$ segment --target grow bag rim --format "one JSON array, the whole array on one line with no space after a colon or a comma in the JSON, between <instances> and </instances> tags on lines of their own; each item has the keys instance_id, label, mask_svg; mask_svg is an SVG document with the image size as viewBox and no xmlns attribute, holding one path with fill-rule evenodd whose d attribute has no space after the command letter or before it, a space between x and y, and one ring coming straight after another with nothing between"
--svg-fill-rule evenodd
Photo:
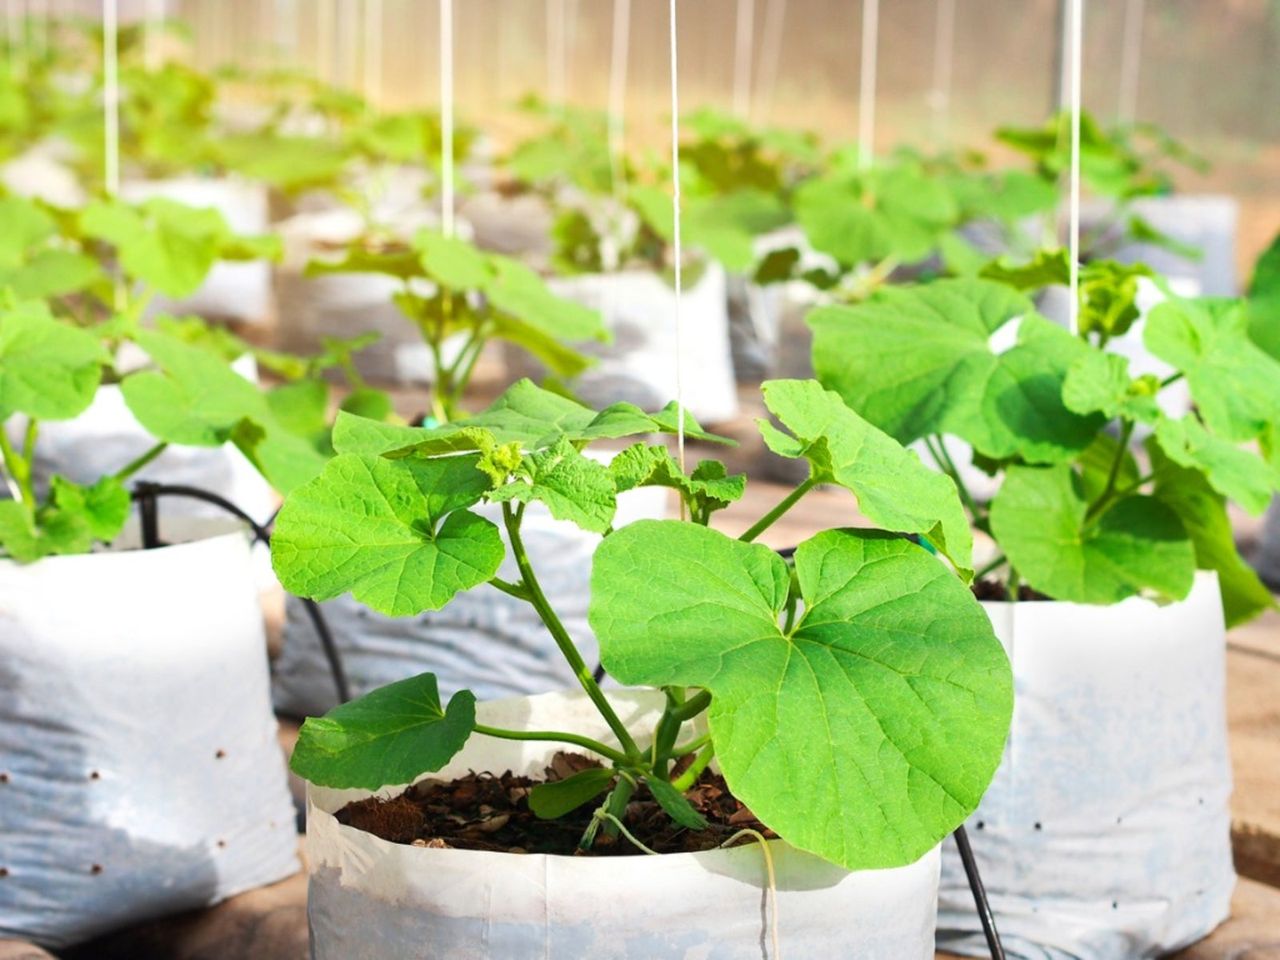
<instances>
[{"instance_id":1,"label":"grow bag rim","mask_svg":"<svg viewBox=\"0 0 1280 960\"><path fill-rule=\"evenodd\" d=\"M49 555L27 564L22 564L9 557L0 557L0 569L11 569L21 571L31 570L37 567L46 568L56 565L67 566L93 561L116 560L137 555L149 555L157 558L172 557L176 551L201 549L210 550L225 542L240 540L247 544L252 538L252 532L247 524L239 521L225 521L210 517L208 534L199 536L194 539L164 544L148 549L140 542L125 548L118 548L112 545L78 554ZM167 523L181 523L181 518L170 518ZM207 518L184 518L205 521ZM212 531L219 527L225 528L218 532Z\"/></svg>"},{"instance_id":2,"label":"grow bag rim","mask_svg":"<svg viewBox=\"0 0 1280 960\"><path fill-rule=\"evenodd\" d=\"M1127 610L1142 608L1149 613L1168 611L1190 603L1202 592L1211 589L1220 597L1220 586L1217 572L1213 570L1196 569L1191 589L1184 598L1163 604L1147 597L1138 595L1130 596L1111 604L1093 604L1074 601L1064 601L1051 599L1010 601L1006 600L978 600L983 609L1001 610L1011 608L1022 610L1045 611L1056 615L1079 612L1094 616L1096 611L1111 611L1123 608Z\"/></svg>"}]
</instances>

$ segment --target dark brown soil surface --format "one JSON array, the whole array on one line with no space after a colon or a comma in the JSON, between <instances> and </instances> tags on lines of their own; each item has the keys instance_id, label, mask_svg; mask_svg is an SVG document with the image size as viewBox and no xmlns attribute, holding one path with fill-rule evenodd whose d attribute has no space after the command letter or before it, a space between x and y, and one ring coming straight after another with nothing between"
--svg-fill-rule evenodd
<instances>
[{"instance_id":1,"label":"dark brown soil surface","mask_svg":"<svg viewBox=\"0 0 1280 960\"><path fill-rule=\"evenodd\" d=\"M981 601L1008 601L1007 585L1003 582L990 579L985 579L973 584L972 590L977 599ZM1034 590L1024 584L1019 586L1018 597L1019 602L1030 601L1048 601L1052 599Z\"/></svg>"},{"instance_id":2,"label":"dark brown soil surface","mask_svg":"<svg viewBox=\"0 0 1280 960\"><path fill-rule=\"evenodd\" d=\"M336 813L338 821L392 842L421 846L517 853L602 856L643 854L624 837L609 837L602 828L591 851L580 851L579 842L601 800L592 801L559 820L539 820L528 807L527 797L534 784L564 779L596 762L580 754L557 753L542 780L511 774L474 773L452 781L424 780L392 799L371 799L351 803ZM707 830L695 831L676 825L642 786L628 806L623 820L630 832L646 846L660 853L698 852L718 847L740 830L753 829L770 838L777 836L731 795L722 776L707 771L685 798L709 821ZM753 842L749 836L739 842Z\"/></svg>"}]
</instances>

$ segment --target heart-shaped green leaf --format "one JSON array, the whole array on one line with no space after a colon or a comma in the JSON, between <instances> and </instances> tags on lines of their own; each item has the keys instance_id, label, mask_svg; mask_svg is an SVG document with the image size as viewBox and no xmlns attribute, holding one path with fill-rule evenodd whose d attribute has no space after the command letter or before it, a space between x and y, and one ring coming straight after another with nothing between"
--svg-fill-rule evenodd
<instances>
[{"instance_id":1,"label":"heart-shaped green leaf","mask_svg":"<svg viewBox=\"0 0 1280 960\"><path fill-rule=\"evenodd\" d=\"M287 591L322 601L345 593L389 616L405 616L442 608L456 594L492 579L506 552L496 526L464 508L477 502L491 485L473 456L398 460L344 453L330 461L319 476L294 490L280 512L272 541L273 566Z\"/></svg>"},{"instance_id":2,"label":"heart-shaped green leaf","mask_svg":"<svg viewBox=\"0 0 1280 960\"><path fill-rule=\"evenodd\" d=\"M1280 418L1280 363L1255 344L1249 333L1249 313L1243 301L1207 299L1192 300L1169 300L1156 307L1145 322L1144 341L1149 351L1184 373L1193 398L1207 427L1220 438L1241 442L1255 439Z\"/></svg>"},{"instance_id":3,"label":"heart-shaped green leaf","mask_svg":"<svg viewBox=\"0 0 1280 960\"><path fill-rule=\"evenodd\" d=\"M1197 567L1217 572L1226 623L1230 627L1246 622L1260 613L1276 608L1276 599L1251 567L1240 555L1223 497L1212 488L1200 471L1180 466L1166 456L1153 437L1146 443L1155 477L1155 496L1178 516L1194 545Z\"/></svg>"},{"instance_id":4,"label":"heart-shaped green leaf","mask_svg":"<svg viewBox=\"0 0 1280 960\"><path fill-rule=\"evenodd\" d=\"M935 433L955 433L985 456L1000 459L1018 455L1033 463L1051 463L1068 459L1088 446L1101 423L1099 418L1076 415L1063 404L1062 387L1070 366L1090 348L1068 332L1035 314L1029 299L1008 287L989 280L942 280L922 286L885 288L860 305L823 307L806 318L814 333L814 363L820 382L839 393L853 409L904 444ZM1001 352L992 337L1020 317L1016 340Z\"/></svg>"},{"instance_id":5,"label":"heart-shaped green leaf","mask_svg":"<svg viewBox=\"0 0 1280 960\"><path fill-rule=\"evenodd\" d=\"M792 578L785 561L763 546L741 543L700 525L667 521L639 521L607 537L594 556L590 618L608 671L623 684L701 686L713 695L707 718L721 770L736 796L790 843L851 869L882 868L911 863L945 837L976 807L1000 759L1012 708L1011 669L985 615L964 585L930 554L905 540L870 531L828 531L799 546L795 563L804 614L788 633L779 626Z\"/></svg>"},{"instance_id":6,"label":"heart-shaped green leaf","mask_svg":"<svg viewBox=\"0 0 1280 960\"><path fill-rule=\"evenodd\" d=\"M1213 488L1254 515L1262 514L1280 485L1280 471L1253 452L1210 434L1195 417L1190 415L1180 420L1162 419L1153 436L1169 459L1181 466L1201 471Z\"/></svg>"},{"instance_id":7,"label":"heart-shaped green leaf","mask_svg":"<svg viewBox=\"0 0 1280 960\"><path fill-rule=\"evenodd\" d=\"M1066 464L1055 467L1010 467L1001 490L992 502L990 518L993 535L1026 583L1055 600L1093 604L1110 604L1141 593L1169 601L1183 599L1191 589L1195 568L1195 553L1188 535L1175 513L1157 498L1133 493L1121 498L1095 518L1088 518L1089 504L1082 494L1082 482Z\"/></svg>"},{"instance_id":8,"label":"heart-shaped green leaf","mask_svg":"<svg viewBox=\"0 0 1280 960\"><path fill-rule=\"evenodd\" d=\"M844 405L839 396L813 381L771 381L762 386L766 405L791 434L787 435L763 420L759 425L767 445L778 455L809 460L813 480L841 485L856 495L861 513L877 525L893 531L921 534L954 563L963 576L972 576L972 534L953 480L924 466L916 456Z\"/></svg>"},{"instance_id":9,"label":"heart-shaped green leaf","mask_svg":"<svg viewBox=\"0 0 1280 960\"><path fill-rule=\"evenodd\" d=\"M76 417L90 405L100 384L103 368L111 359L101 341L91 333L55 319L45 304L37 301L25 301L0 313L0 421L16 412L41 420L64 420Z\"/></svg>"},{"instance_id":10,"label":"heart-shaped green leaf","mask_svg":"<svg viewBox=\"0 0 1280 960\"><path fill-rule=\"evenodd\" d=\"M440 702L436 677L427 673L386 685L358 699L339 706L324 716L305 720L289 764L294 772L310 782L325 787L376 790L384 787L411 783L423 773L438 770L462 749L475 727L475 695L466 689L455 694L445 709Z\"/></svg>"}]
</instances>

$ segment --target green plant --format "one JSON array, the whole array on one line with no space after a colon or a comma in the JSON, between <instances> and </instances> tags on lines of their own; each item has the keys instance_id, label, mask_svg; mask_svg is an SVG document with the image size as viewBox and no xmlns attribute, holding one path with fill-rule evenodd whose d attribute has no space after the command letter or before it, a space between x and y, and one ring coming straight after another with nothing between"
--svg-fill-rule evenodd
<instances>
[{"instance_id":1,"label":"green plant","mask_svg":"<svg viewBox=\"0 0 1280 960\"><path fill-rule=\"evenodd\" d=\"M1167 195L1174 190L1174 170L1181 168L1202 173L1208 170L1208 162L1153 123L1125 124L1106 129L1087 113L1081 116L1081 177L1085 188L1112 201L1112 209L1084 241L1085 256L1101 257L1127 239L1162 247L1186 258L1199 259L1200 252L1177 241L1157 229L1147 220L1133 211L1133 202L1144 197ZM1036 172L1047 184L1057 185L1070 167L1070 115L1064 112L1053 116L1039 128L1000 128L996 139L1030 158Z\"/></svg>"},{"instance_id":2,"label":"green plant","mask_svg":"<svg viewBox=\"0 0 1280 960\"><path fill-rule=\"evenodd\" d=\"M558 377L573 377L592 362L568 343L608 339L598 313L554 295L533 270L510 258L481 252L469 243L424 229L408 244L381 246L362 241L350 247L341 261L314 261L307 266L308 275L352 272L385 274L402 284L393 301L416 324L433 357L436 374L432 382L431 411L435 421L446 422L456 417L466 388L480 354L491 340L502 340L526 350Z\"/></svg>"},{"instance_id":3,"label":"green plant","mask_svg":"<svg viewBox=\"0 0 1280 960\"><path fill-rule=\"evenodd\" d=\"M1009 664L960 575L902 534L917 534L964 572L969 565L970 533L953 486L812 381L778 381L764 385L764 400L782 427L760 424L767 444L784 456L808 460L811 476L736 540L709 527L714 514L742 495L746 479L707 459L687 474L663 445L635 442L606 466L582 453L593 442L677 431L676 405L652 415L622 403L597 412L522 380L482 414L433 429L391 428L344 415L333 435L338 454L320 476L287 497L273 539L273 562L287 590L322 600L347 592L382 613L403 617L443 607L458 593L486 584L532 605L614 735L609 744L566 731L507 730L477 722L474 696L464 689L444 705L430 673L390 685L305 723L292 763L296 772L319 785L376 789L440 769L472 735L572 744L608 765L533 791L529 801L536 814L552 819L591 802L599 805L581 846L624 822L628 800L643 783L676 823L697 829L704 821L682 795L714 759L737 797L789 842L853 870L913 862L973 811L1000 758L1013 704ZM590 619L609 673L622 683L658 687L666 697L663 715L652 730L629 729L617 715L544 593L521 536L526 505L536 500L560 519L605 536L594 558ZM819 482L851 490L864 516L887 530L828 529L798 546L793 565L753 540ZM676 489L690 521L646 521L612 530L616 494L646 484ZM483 503L498 505L520 579L511 583L496 576L507 550L497 527L472 509ZM687 436L716 441L686 416Z\"/></svg>"},{"instance_id":4,"label":"green plant","mask_svg":"<svg viewBox=\"0 0 1280 960\"><path fill-rule=\"evenodd\" d=\"M1001 552L982 573L1006 569L1011 595L1021 582L1056 600L1106 604L1139 594L1167 603L1187 596L1197 567L1218 572L1228 623L1238 623L1275 604L1273 598L1236 552L1225 501L1259 513L1280 484L1280 364L1250 340L1248 310L1242 301L1167 299L1144 320L1146 350L1173 369L1169 376L1131 375L1127 357L1106 349L1136 321L1136 275L1150 271L1106 263L1090 264L1082 274L1079 337L1041 317L1021 289L1065 281L1067 263L1059 251L1018 270L1000 264L987 272L998 279L959 279L884 290L859 305L822 308L810 314L817 376L863 416L902 442L924 441L940 468L956 481L975 527L993 536ZM971 496L947 448L946 437L956 437L973 447L975 465L1004 480L989 505ZM1196 407L1188 414L1167 411L1160 403L1166 390L1183 381ZM1139 428L1150 432L1143 459L1134 455L1129 442Z\"/></svg>"}]
</instances>

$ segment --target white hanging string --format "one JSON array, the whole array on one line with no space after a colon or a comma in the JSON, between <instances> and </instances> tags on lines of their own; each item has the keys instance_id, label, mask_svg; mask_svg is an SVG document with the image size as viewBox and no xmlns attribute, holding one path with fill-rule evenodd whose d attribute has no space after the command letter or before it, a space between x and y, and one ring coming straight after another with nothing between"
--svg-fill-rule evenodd
<instances>
[{"instance_id":1,"label":"white hanging string","mask_svg":"<svg viewBox=\"0 0 1280 960\"><path fill-rule=\"evenodd\" d=\"M453 237L455 233L454 200L454 89L453 48L453 0L440 0L439 48L441 133L442 138L441 219L442 232L448 237Z\"/></svg>"},{"instance_id":2,"label":"white hanging string","mask_svg":"<svg viewBox=\"0 0 1280 960\"><path fill-rule=\"evenodd\" d=\"M566 93L567 55L566 0L547 0L546 14L547 50L547 84L549 105L556 107L563 107Z\"/></svg>"},{"instance_id":3,"label":"white hanging string","mask_svg":"<svg viewBox=\"0 0 1280 960\"><path fill-rule=\"evenodd\" d=\"M879 0L862 0L862 24L859 105L859 167L864 170L870 169L874 163L875 141L875 115L878 54Z\"/></svg>"},{"instance_id":4,"label":"white hanging string","mask_svg":"<svg viewBox=\"0 0 1280 960\"><path fill-rule=\"evenodd\" d=\"M120 191L119 100L118 37L118 0L103 0L102 15L103 22L104 118L104 180L107 196L114 198Z\"/></svg>"},{"instance_id":5,"label":"white hanging string","mask_svg":"<svg viewBox=\"0 0 1280 960\"><path fill-rule=\"evenodd\" d=\"M337 0L319 0L316 7L317 12L315 54L315 76L326 84L333 81L334 40L333 40L335 12L333 4Z\"/></svg>"},{"instance_id":6,"label":"white hanging string","mask_svg":"<svg viewBox=\"0 0 1280 960\"><path fill-rule=\"evenodd\" d=\"M764 103L769 114L772 112L781 58L787 4L787 0L769 0L766 12L762 50L762 67L760 81L761 88L757 97L757 103Z\"/></svg>"},{"instance_id":7,"label":"white hanging string","mask_svg":"<svg viewBox=\"0 0 1280 960\"><path fill-rule=\"evenodd\" d=\"M144 64L147 71L153 72L159 69L161 65L160 48L160 35L166 13L164 0L147 0L145 11L144 34Z\"/></svg>"},{"instance_id":8,"label":"white hanging string","mask_svg":"<svg viewBox=\"0 0 1280 960\"><path fill-rule=\"evenodd\" d=\"M933 114L933 136L936 144L943 145L949 140L950 114L952 94L955 39L955 0L937 0L933 77L930 95L930 104Z\"/></svg>"},{"instance_id":9,"label":"white hanging string","mask_svg":"<svg viewBox=\"0 0 1280 960\"><path fill-rule=\"evenodd\" d=\"M363 54L363 92L366 99L372 102L380 99L383 73L383 35L384 17L382 0L365 0L363 24L364 49Z\"/></svg>"},{"instance_id":10,"label":"white hanging string","mask_svg":"<svg viewBox=\"0 0 1280 960\"><path fill-rule=\"evenodd\" d=\"M1131 123L1136 119L1141 66L1143 25L1145 6L1144 0L1127 0L1123 28L1120 76L1118 86L1118 119L1123 123Z\"/></svg>"},{"instance_id":11,"label":"white hanging string","mask_svg":"<svg viewBox=\"0 0 1280 960\"><path fill-rule=\"evenodd\" d=\"M752 61L754 49L754 17L755 5L754 0L738 0L736 19L734 67L733 110L738 117L748 119L750 115L751 98Z\"/></svg>"},{"instance_id":12,"label":"white hanging string","mask_svg":"<svg viewBox=\"0 0 1280 960\"><path fill-rule=\"evenodd\" d=\"M278 60L286 67L293 67L297 56L299 25L299 17L297 0L274 0L274 40Z\"/></svg>"},{"instance_id":13,"label":"white hanging string","mask_svg":"<svg viewBox=\"0 0 1280 960\"><path fill-rule=\"evenodd\" d=\"M614 0L613 13L608 116L608 129L611 169L611 184L615 198L620 198L625 188L625 166L624 162L625 142L625 99L629 60L631 5L630 0Z\"/></svg>"},{"instance_id":14,"label":"white hanging string","mask_svg":"<svg viewBox=\"0 0 1280 960\"><path fill-rule=\"evenodd\" d=\"M1074 335L1079 329L1079 283L1080 227L1082 72L1083 21L1085 0L1070 0L1069 39L1071 44L1068 67L1069 77L1069 104L1071 131L1069 225L1069 268L1070 283L1069 328Z\"/></svg>"},{"instance_id":15,"label":"white hanging string","mask_svg":"<svg viewBox=\"0 0 1280 960\"><path fill-rule=\"evenodd\" d=\"M683 288L681 216L680 143L679 133L678 32L677 0L669 0L671 143L671 158L673 193L674 316L675 334L675 398L677 406L677 442L678 462L682 472L686 472L685 455L685 419L683 393L683 325L682 310Z\"/></svg>"}]
</instances>

